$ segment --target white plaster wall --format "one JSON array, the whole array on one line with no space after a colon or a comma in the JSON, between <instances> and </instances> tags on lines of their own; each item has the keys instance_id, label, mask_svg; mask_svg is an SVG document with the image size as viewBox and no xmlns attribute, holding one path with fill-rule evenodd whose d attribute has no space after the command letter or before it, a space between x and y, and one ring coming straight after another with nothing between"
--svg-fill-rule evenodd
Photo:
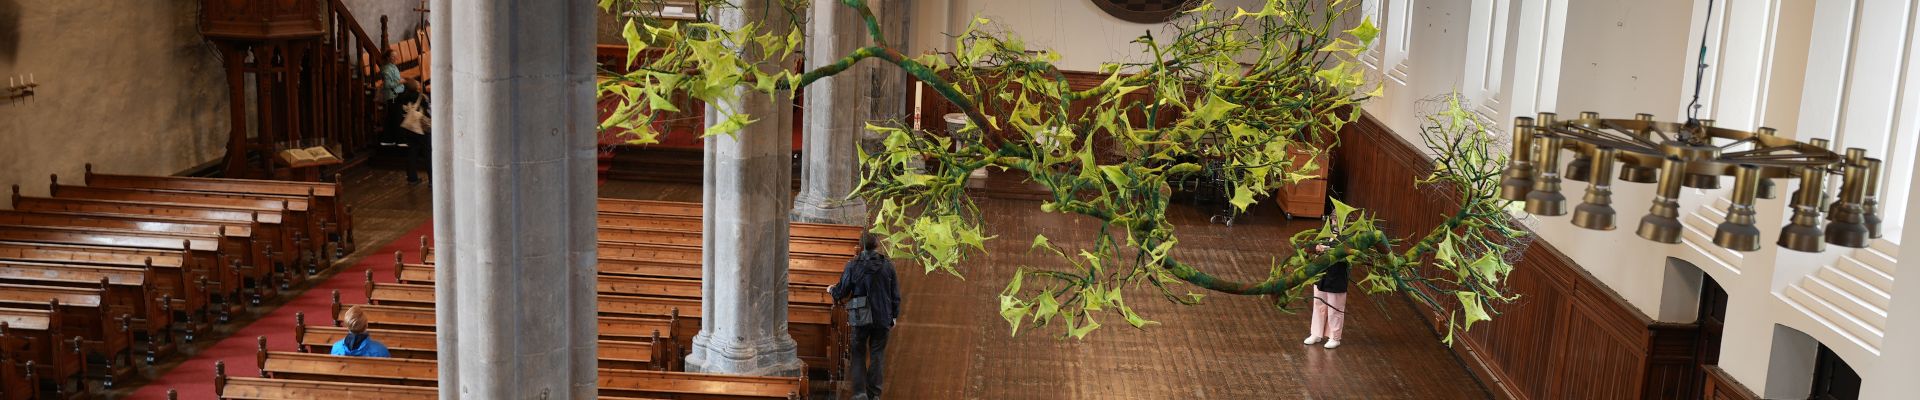
<instances>
[{"instance_id":1,"label":"white plaster wall","mask_svg":"<svg viewBox=\"0 0 1920 400\"><path fill-rule=\"evenodd\" d=\"M28 195L45 195L49 174L56 173L77 183L87 161L106 172L168 175L223 156L228 129L228 99L223 67L216 51L198 33L198 2L134 0L0 0L0 53L0 76L33 74L40 84L36 95L24 101L0 102L0 185L20 184ZM11 206L11 198L0 197L0 206Z\"/></svg>"},{"instance_id":2,"label":"white plaster wall","mask_svg":"<svg viewBox=\"0 0 1920 400\"><path fill-rule=\"evenodd\" d=\"M1142 24L1124 21L1109 15L1091 2L1084 0L912 0L912 20L908 54L917 54L929 51L950 51L953 42L945 35L964 31L971 19L977 16L991 19L990 31L1010 32L1025 40L1029 49L1048 49L1061 53L1060 69L1077 71L1096 71L1103 62L1144 61L1144 47L1129 42L1150 31L1159 34L1167 32L1162 24ZM1217 0L1216 7L1230 11L1235 7L1255 9L1264 4L1264 0Z\"/></svg>"},{"instance_id":3,"label":"white plaster wall","mask_svg":"<svg viewBox=\"0 0 1920 400\"><path fill-rule=\"evenodd\" d=\"M1367 3L1378 8L1383 27L1383 55L1375 73L1387 87L1385 97L1369 103L1365 108L1410 142L1419 144L1420 113L1433 111L1423 100L1447 94L1468 84L1467 78L1486 71L1467 69L1501 67L1502 75L1479 80L1481 86L1498 80L1524 99L1507 101L1488 116L1506 133L1513 116L1531 115L1537 111L1555 111L1568 116L1583 110L1614 116L1627 116L1639 112L1653 112L1672 119L1681 102L1672 93L1682 82L1684 40L1691 11L1687 3L1664 0L1640 0L1515 2L1505 9L1493 8L1473 9L1474 1L1380 0ZM1651 203L1652 185L1622 184L1614 187L1615 208L1620 212L1619 229L1602 232L1574 227L1563 217L1540 217L1533 229L1641 311L1659 317L1668 247L1638 238L1632 230ZM1471 36L1473 14L1504 12L1508 18L1506 29L1515 38L1505 41L1506 48L1485 51L1506 56L1501 62L1470 60L1470 39L1495 36ZM1521 59L1524 31L1536 42L1550 30L1564 31L1561 58L1541 60L1555 55L1548 49L1531 49L1537 59ZM1533 31L1523 29L1529 18L1549 18L1555 13L1566 15L1564 25ZM1588 185L1568 180L1561 191L1576 203ZM1689 198L1684 203L1697 204L1704 198ZM1563 154L1562 169L1572 154Z\"/></svg>"},{"instance_id":4,"label":"white plaster wall","mask_svg":"<svg viewBox=\"0 0 1920 400\"><path fill-rule=\"evenodd\" d=\"M1382 44L1364 58L1388 93L1365 108L1413 142L1423 99L1463 85L1470 99L1486 100L1478 112L1506 128L1513 116L1551 110L1567 116L1586 110L1617 117L1648 111L1662 120L1681 120L1692 89L1702 27L1710 44L1700 116L1740 130L1769 125L1796 139L1843 136L1847 145L1867 147L1872 155L1895 159L1913 157L1920 132L1920 84L1914 84L1919 33L1912 28L1920 13L1912 4L1894 1L1854 0L1717 2L1712 20L1705 19L1706 1L1628 0L1548 0L1519 2L1503 9L1499 1L1369 0L1368 11L1384 28ZM1693 271L1663 267L1670 256L1714 277L1732 296L1720 364L1737 380L1768 397L1804 395L1810 350L1796 347L1815 340L1833 347L1867 379L1869 398L1895 398L1920 386L1911 375L1920 347L1920 322L1914 322L1920 302L1896 293L1913 290L1912 280L1897 280L1885 344L1877 351L1856 346L1776 298L1778 292L1851 250L1837 247L1815 254L1768 249L1726 260L1683 245L1662 245L1638 238L1632 231L1650 204L1653 185L1616 184L1613 204L1621 215L1616 231L1600 232L1573 227L1564 217L1541 217L1533 228L1635 308L1659 321L1692 322L1700 277ZM1773 243L1788 213L1785 199L1761 200L1759 211L1764 243ZM1683 189L1683 214L1724 196L1726 191ZM1912 180L1906 169L1893 164L1888 194L1903 193ZM1568 181L1562 191L1575 202L1587 184ZM1507 49L1499 49L1502 13L1515 19L1506 21ZM1903 217L1888 222L1890 237L1900 237ZM1781 180L1781 193L1795 190L1795 182ZM1485 58L1505 54L1505 63Z\"/></svg>"}]
</instances>

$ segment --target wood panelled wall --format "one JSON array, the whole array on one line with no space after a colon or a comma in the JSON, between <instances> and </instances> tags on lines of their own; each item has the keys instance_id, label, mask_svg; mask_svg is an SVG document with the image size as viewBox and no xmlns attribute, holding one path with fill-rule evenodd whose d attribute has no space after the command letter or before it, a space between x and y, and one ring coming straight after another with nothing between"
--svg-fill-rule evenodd
<instances>
[{"instance_id":1,"label":"wood panelled wall","mask_svg":"<svg viewBox=\"0 0 1920 400\"><path fill-rule=\"evenodd\" d=\"M1703 398L1709 400L1757 400L1761 398L1734 381L1724 371L1717 367L1710 366L1705 368L1704 394Z\"/></svg>"},{"instance_id":2,"label":"wood panelled wall","mask_svg":"<svg viewBox=\"0 0 1920 400\"><path fill-rule=\"evenodd\" d=\"M1501 307L1495 321L1478 324L1457 341L1453 349L1499 397L1517 399L1623 399L1646 398L1695 399L1703 392L1692 364L1697 331L1692 325L1656 324L1596 280L1547 241L1537 240L1526 250L1508 281L1512 291L1521 295L1518 301ZM1344 129L1333 159L1335 185L1348 203L1375 213L1393 235L1404 236L1425 232L1437 225L1457 205L1457 197L1413 187L1415 179L1429 174L1432 163L1423 146L1407 142L1368 115ZM1444 327L1446 315L1435 308L1430 315L1435 327Z\"/></svg>"}]
</instances>

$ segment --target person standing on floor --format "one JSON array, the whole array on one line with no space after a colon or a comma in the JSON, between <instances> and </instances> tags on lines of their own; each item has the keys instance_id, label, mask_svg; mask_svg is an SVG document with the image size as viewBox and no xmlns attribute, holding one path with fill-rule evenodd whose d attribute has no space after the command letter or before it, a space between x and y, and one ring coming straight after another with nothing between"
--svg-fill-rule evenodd
<instances>
[{"instance_id":1,"label":"person standing on floor","mask_svg":"<svg viewBox=\"0 0 1920 400\"><path fill-rule=\"evenodd\" d=\"M884 352L889 334L899 315L900 309L899 287L893 265L887 257L877 251L876 238L870 233L862 235L860 242L861 250L857 257L846 265L839 283L829 286L827 290L837 302L845 298L849 316L849 324L853 329L851 374L855 400L876 400L880 398L884 365Z\"/></svg>"},{"instance_id":2,"label":"person standing on floor","mask_svg":"<svg viewBox=\"0 0 1920 400\"><path fill-rule=\"evenodd\" d=\"M406 177L409 184L417 184L422 181L416 171L428 169L423 165L430 156L430 142L431 126L430 101L423 91L421 83L408 77L403 83L404 92L397 97L395 102L399 116L398 126L408 148L407 153Z\"/></svg>"},{"instance_id":3,"label":"person standing on floor","mask_svg":"<svg viewBox=\"0 0 1920 400\"><path fill-rule=\"evenodd\" d=\"M390 357L388 348L381 343L372 339L367 332L368 323L364 314L358 305L350 308L343 314L342 319L349 332L347 336L334 344L329 354L339 356L374 357L383 358Z\"/></svg>"},{"instance_id":4,"label":"person standing on floor","mask_svg":"<svg viewBox=\"0 0 1920 400\"><path fill-rule=\"evenodd\" d=\"M1313 345L1325 339L1324 349L1332 349L1339 347L1343 338L1347 293L1349 282L1349 266L1347 261L1341 259L1326 268L1314 286L1312 302L1313 311L1310 323L1310 336L1304 340L1305 345ZM1331 247L1326 243L1314 244L1313 251L1316 255L1325 254Z\"/></svg>"}]
</instances>

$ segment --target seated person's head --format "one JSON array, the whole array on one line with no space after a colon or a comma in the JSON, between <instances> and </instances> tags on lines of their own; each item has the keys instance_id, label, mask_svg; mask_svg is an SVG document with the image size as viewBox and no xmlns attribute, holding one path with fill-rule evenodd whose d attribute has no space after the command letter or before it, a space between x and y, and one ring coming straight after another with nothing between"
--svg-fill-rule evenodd
<instances>
[{"instance_id":1,"label":"seated person's head","mask_svg":"<svg viewBox=\"0 0 1920 400\"><path fill-rule=\"evenodd\" d=\"M368 323L363 312L359 306L353 306L346 311L342 318L345 326L351 334L362 334L366 333L368 327Z\"/></svg>"},{"instance_id":2,"label":"seated person's head","mask_svg":"<svg viewBox=\"0 0 1920 400\"><path fill-rule=\"evenodd\" d=\"M408 92L409 91L419 93L421 92L421 83L413 78L403 78L402 84Z\"/></svg>"}]
</instances>

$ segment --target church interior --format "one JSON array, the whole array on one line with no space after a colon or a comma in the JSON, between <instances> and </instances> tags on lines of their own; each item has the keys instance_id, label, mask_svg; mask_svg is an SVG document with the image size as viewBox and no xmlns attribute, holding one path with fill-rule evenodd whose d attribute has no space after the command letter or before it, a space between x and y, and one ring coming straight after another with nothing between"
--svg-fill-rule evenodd
<instances>
[{"instance_id":1,"label":"church interior","mask_svg":"<svg viewBox=\"0 0 1920 400\"><path fill-rule=\"evenodd\" d=\"M1897 0L567 0L0 0L0 183L12 188L0 201L0 400L77 399L1902 399L1920 391L1920 267L1899 257L1920 148L1920 3Z\"/></svg>"}]
</instances>

